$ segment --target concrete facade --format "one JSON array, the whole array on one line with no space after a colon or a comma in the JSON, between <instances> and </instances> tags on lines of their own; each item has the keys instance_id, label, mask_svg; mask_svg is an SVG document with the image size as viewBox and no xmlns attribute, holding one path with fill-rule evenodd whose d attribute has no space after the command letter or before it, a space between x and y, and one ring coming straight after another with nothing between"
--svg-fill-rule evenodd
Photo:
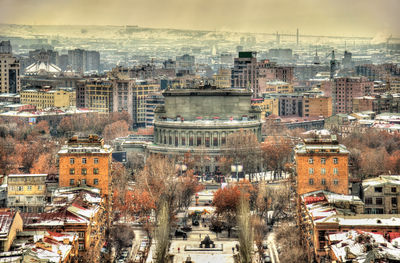
<instances>
[{"instance_id":1,"label":"concrete facade","mask_svg":"<svg viewBox=\"0 0 400 263\"><path fill-rule=\"evenodd\" d=\"M206 86L198 89L167 90L163 94L165 98L165 105L157 107L155 112L154 133L154 144L146 148L152 153L160 153L181 156L190 151L193 155L200 154L210 156L210 161L206 166L205 171L213 172L217 170L217 161L222 146L226 143L226 139L228 135L242 129L253 132L261 142L261 110L257 107L251 105L251 92L243 89L217 89L214 87Z\"/></svg>"}]
</instances>

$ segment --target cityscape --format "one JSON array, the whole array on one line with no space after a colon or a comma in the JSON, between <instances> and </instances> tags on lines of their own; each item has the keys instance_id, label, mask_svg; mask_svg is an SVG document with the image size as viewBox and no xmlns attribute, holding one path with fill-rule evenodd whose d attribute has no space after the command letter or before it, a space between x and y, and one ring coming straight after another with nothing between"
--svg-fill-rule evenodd
<instances>
[{"instance_id":1,"label":"cityscape","mask_svg":"<svg viewBox=\"0 0 400 263\"><path fill-rule=\"evenodd\" d=\"M0 262L21 263L82 263L393 263L400 262L400 63L400 3L396 0L325 0L250 0L240 2L236 0L164 0L95 0L18 0L0 0Z\"/></svg>"}]
</instances>

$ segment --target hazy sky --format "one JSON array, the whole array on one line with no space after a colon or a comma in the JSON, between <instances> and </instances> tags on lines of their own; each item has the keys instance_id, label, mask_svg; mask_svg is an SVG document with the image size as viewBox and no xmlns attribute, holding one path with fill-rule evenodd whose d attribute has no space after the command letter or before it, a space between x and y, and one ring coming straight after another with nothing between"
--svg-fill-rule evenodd
<instances>
[{"instance_id":1,"label":"hazy sky","mask_svg":"<svg viewBox=\"0 0 400 263\"><path fill-rule=\"evenodd\" d=\"M294 32L298 27L301 33L311 34L342 35L362 35L373 36L380 32L389 32L396 36L400 35L400 0L0 0L0 23L33 24L56 24L109 25L137 25L145 27L152 27L194 29L201 29L258 32Z\"/></svg>"}]
</instances>

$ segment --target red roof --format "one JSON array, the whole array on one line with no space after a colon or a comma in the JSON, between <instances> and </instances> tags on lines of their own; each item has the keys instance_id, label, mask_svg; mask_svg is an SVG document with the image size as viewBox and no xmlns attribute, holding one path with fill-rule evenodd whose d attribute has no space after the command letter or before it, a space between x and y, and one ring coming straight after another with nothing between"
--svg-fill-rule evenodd
<instances>
[{"instance_id":1,"label":"red roof","mask_svg":"<svg viewBox=\"0 0 400 263\"><path fill-rule=\"evenodd\" d=\"M306 204L310 204L322 201L326 200L325 199L325 197L323 196L318 196L316 197L310 196L304 198Z\"/></svg>"}]
</instances>

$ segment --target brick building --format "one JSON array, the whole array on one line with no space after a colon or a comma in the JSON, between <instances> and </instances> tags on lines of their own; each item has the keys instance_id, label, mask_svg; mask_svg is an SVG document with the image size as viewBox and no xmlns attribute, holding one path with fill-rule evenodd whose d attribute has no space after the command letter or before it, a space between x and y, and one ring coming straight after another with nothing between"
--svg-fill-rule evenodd
<instances>
[{"instance_id":1,"label":"brick building","mask_svg":"<svg viewBox=\"0 0 400 263\"><path fill-rule=\"evenodd\" d=\"M386 112L396 113L400 112L400 94L380 94L382 95L369 96L357 97L353 99L353 103L352 108L353 108L353 112L372 111L378 114Z\"/></svg>"},{"instance_id":2,"label":"brick building","mask_svg":"<svg viewBox=\"0 0 400 263\"><path fill-rule=\"evenodd\" d=\"M74 136L68 140L67 144L58 152L59 158L59 186L62 187L86 185L100 189L102 195L110 195L111 179L111 173L112 149L109 145L105 145L103 139L96 135L90 135L87 137L83 137Z\"/></svg>"},{"instance_id":3,"label":"brick building","mask_svg":"<svg viewBox=\"0 0 400 263\"><path fill-rule=\"evenodd\" d=\"M332 116L332 97L318 96L316 97L304 97L303 100L304 110L303 108L303 113L305 117L322 116L325 118Z\"/></svg>"},{"instance_id":4,"label":"brick building","mask_svg":"<svg viewBox=\"0 0 400 263\"><path fill-rule=\"evenodd\" d=\"M358 97L369 95L373 93L374 83L370 81L363 77L343 77L339 78L335 78L333 87L332 92L332 102L334 106L334 114L341 113L352 113L352 106L353 98Z\"/></svg>"},{"instance_id":5,"label":"brick building","mask_svg":"<svg viewBox=\"0 0 400 263\"><path fill-rule=\"evenodd\" d=\"M344 145L339 144L335 136L328 138L313 138L305 139L303 144L296 146L295 151L295 155L297 179L297 192L299 195L318 190L326 190L334 193L345 194L349 194L348 177L348 162L349 152Z\"/></svg>"}]
</instances>

